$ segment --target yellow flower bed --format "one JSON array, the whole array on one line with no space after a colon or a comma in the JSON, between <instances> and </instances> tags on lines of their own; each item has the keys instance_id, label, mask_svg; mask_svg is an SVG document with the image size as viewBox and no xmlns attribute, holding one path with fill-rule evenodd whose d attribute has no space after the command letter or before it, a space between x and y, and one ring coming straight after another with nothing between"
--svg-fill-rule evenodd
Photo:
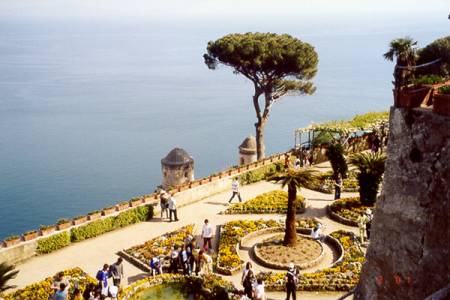
<instances>
[{"instance_id":1,"label":"yellow flower bed","mask_svg":"<svg viewBox=\"0 0 450 300\"><path fill-rule=\"evenodd\" d=\"M332 267L323 269L313 273L300 274L297 289L304 291L347 291L356 286L359 280L362 264L365 258L358 248L357 244L354 242L353 233L340 230L332 233L331 236L339 241L344 250L343 260ZM284 280L286 273L262 272L257 275L263 279L267 290L284 291L286 282Z\"/></svg>"},{"instance_id":2,"label":"yellow flower bed","mask_svg":"<svg viewBox=\"0 0 450 300\"><path fill-rule=\"evenodd\" d=\"M53 295L54 292L51 286L53 282L53 277L49 277L42 281L37 282L11 293L1 296L6 300L48 300L49 296ZM69 300L72 299L74 288L74 283L77 282L78 283L78 287L82 293L87 285L90 283L97 284L97 280L91 277L78 267L77 268L69 269L64 271L65 276L69 281L70 285L69 292Z\"/></svg>"},{"instance_id":3,"label":"yellow flower bed","mask_svg":"<svg viewBox=\"0 0 450 300\"><path fill-rule=\"evenodd\" d=\"M279 227L283 224L273 220L238 220L236 221L231 221L222 226L217 261L217 268L220 273L230 274L237 268L241 267L241 261L239 256L236 251L236 247L241 238L252 232L267 228ZM313 228L318 221L311 219L301 219L297 221L297 227L304 228Z\"/></svg>"},{"instance_id":4,"label":"yellow flower bed","mask_svg":"<svg viewBox=\"0 0 450 300\"><path fill-rule=\"evenodd\" d=\"M136 246L130 248L125 250L126 253L138 259L145 264L148 264L149 260L156 256L169 255L172 246L177 245L183 245L185 240L188 235L192 235L194 225L190 224L179 229L175 231L164 234L148 241L143 244Z\"/></svg>"},{"instance_id":5,"label":"yellow flower bed","mask_svg":"<svg viewBox=\"0 0 450 300\"><path fill-rule=\"evenodd\" d=\"M374 209L374 206L366 206L361 203L358 197L353 197L349 198L344 198L333 202L330 206L331 211L337 215L346 219L354 222L356 227L357 219L364 213L367 208Z\"/></svg>"},{"instance_id":6,"label":"yellow flower bed","mask_svg":"<svg viewBox=\"0 0 450 300\"><path fill-rule=\"evenodd\" d=\"M225 214L247 214L270 213L286 213L287 209L288 197L288 193L284 191L279 190L275 190L259 195L256 197L245 202L235 204L228 208L225 212ZM302 196L298 195L295 204L299 212L303 212L305 208L305 201Z\"/></svg>"}]
</instances>

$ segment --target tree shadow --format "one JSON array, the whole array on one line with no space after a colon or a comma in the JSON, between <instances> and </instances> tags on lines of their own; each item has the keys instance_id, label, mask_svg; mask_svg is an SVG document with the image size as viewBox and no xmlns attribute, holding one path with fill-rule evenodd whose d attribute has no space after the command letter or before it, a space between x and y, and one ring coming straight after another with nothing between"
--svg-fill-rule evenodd
<instances>
[{"instance_id":1,"label":"tree shadow","mask_svg":"<svg viewBox=\"0 0 450 300\"><path fill-rule=\"evenodd\" d=\"M127 277L128 284L130 284L137 281L145 278L150 276L150 274L148 273L140 273L135 275Z\"/></svg>"}]
</instances>

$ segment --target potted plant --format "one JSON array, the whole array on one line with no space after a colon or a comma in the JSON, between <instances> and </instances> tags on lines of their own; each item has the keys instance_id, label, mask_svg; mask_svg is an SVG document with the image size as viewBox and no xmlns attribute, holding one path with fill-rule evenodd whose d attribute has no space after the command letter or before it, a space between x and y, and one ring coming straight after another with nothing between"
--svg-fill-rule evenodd
<instances>
[{"instance_id":1,"label":"potted plant","mask_svg":"<svg viewBox=\"0 0 450 300\"><path fill-rule=\"evenodd\" d=\"M83 215L79 215L81 216L76 216L73 220L73 225L78 225L86 222L87 220L87 216Z\"/></svg>"},{"instance_id":2,"label":"potted plant","mask_svg":"<svg viewBox=\"0 0 450 300\"><path fill-rule=\"evenodd\" d=\"M6 246L6 247L10 247L19 243L20 241L20 236L16 235L12 235L14 236L10 236L6 238L5 238L4 242Z\"/></svg>"},{"instance_id":3,"label":"potted plant","mask_svg":"<svg viewBox=\"0 0 450 300\"><path fill-rule=\"evenodd\" d=\"M89 212L88 214L88 218L90 221L98 219L101 217L101 211L96 210L96 211Z\"/></svg>"},{"instance_id":4,"label":"potted plant","mask_svg":"<svg viewBox=\"0 0 450 300\"><path fill-rule=\"evenodd\" d=\"M151 202L152 200L152 195L144 195L143 198L143 203L147 204Z\"/></svg>"},{"instance_id":5,"label":"potted plant","mask_svg":"<svg viewBox=\"0 0 450 300\"><path fill-rule=\"evenodd\" d=\"M58 219L56 226L57 224L57 229L59 230L63 230L69 228L72 224L72 222L70 220L62 218L64 219Z\"/></svg>"},{"instance_id":6,"label":"potted plant","mask_svg":"<svg viewBox=\"0 0 450 300\"><path fill-rule=\"evenodd\" d=\"M109 206L111 207L107 207L102 210L102 215L105 216L109 215L115 212L116 210L116 206Z\"/></svg>"},{"instance_id":7,"label":"potted plant","mask_svg":"<svg viewBox=\"0 0 450 300\"><path fill-rule=\"evenodd\" d=\"M449 116L450 114L450 85L446 86L444 86L439 88L437 93L433 95L433 112L440 114Z\"/></svg>"},{"instance_id":8,"label":"potted plant","mask_svg":"<svg viewBox=\"0 0 450 300\"><path fill-rule=\"evenodd\" d=\"M23 234L23 237L25 241L28 241L34 239L38 236L38 231L36 230L30 230L32 231L28 231Z\"/></svg>"},{"instance_id":9,"label":"potted plant","mask_svg":"<svg viewBox=\"0 0 450 300\"><path fill-rule=\"evenodd\" d=\"M40 231L43 236L48 235L52 233L56 230L56 226L54 225L41 225L40 227Z\"/></svg>"}]
</instances>

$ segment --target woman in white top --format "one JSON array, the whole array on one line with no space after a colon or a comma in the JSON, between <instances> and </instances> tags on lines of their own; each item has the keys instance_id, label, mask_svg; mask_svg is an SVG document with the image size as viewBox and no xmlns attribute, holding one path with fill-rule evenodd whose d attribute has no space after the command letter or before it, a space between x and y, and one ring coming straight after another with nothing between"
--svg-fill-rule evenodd
<instances>
[{"instance_id":1,"label":"woman in white top","mask_svg":"<svg viewBox=\"0 0 450 300\"><path fill-rule=\"evenodd\" d=\"M311 238L315 240L323 240L324 236L322 232L322 226L319 222L319 224L317 224L311 232Z\"/></svg>"},{"instance_id":2,"label":"woman in white top","mask_svg":"<svg viewBox=\"0 0 450 300\"><path fill-rule=\"evenodd\" d=\"M259 278L257 280L257 284L255 285L253 290L254 292L254 299L257 300L265 300L266 298L263 280Z\"/></svg>"}]
</instances>

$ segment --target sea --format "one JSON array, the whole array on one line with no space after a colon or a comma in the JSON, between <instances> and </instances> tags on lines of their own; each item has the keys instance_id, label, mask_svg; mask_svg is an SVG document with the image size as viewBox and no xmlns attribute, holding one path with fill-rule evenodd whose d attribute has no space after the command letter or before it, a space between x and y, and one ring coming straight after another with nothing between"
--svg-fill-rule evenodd
<instances>
[{"instance_id":1,"label":"sea","mask_svg":"<svg viewBox=\"0 0 450 300\"><path fill-rule=\"evenodd\" d=\"M57 219L74 217L140 195L152 192L161 182L161 159L174 147L184 148L195 160L195 178L203 177L238 163L238 146L248 135L254 135L255 113L251 101L253 86L247 79L224 65L213 71L207 68L202 59L208 42L234 32L266 32L287 33L313 45L319 56L318 72L314 80L317 90L314 95L285 97L273 105L266 129L266 154L284 151L294 146L294 129L316 122L350 118L354 115L372 111L386 111L392 104L392 76L394 64L382 58L391 39L410 36L424 46L437 38L449 35L450 22L444 14L427 18L404 15L320 15L247 17L242 15L235 18L210 17L157 19L131 18L89 19L77 18L10 18L0 20L0 238L37 228L42 224L54 224Z\"/></svg>"}]
</instances>

